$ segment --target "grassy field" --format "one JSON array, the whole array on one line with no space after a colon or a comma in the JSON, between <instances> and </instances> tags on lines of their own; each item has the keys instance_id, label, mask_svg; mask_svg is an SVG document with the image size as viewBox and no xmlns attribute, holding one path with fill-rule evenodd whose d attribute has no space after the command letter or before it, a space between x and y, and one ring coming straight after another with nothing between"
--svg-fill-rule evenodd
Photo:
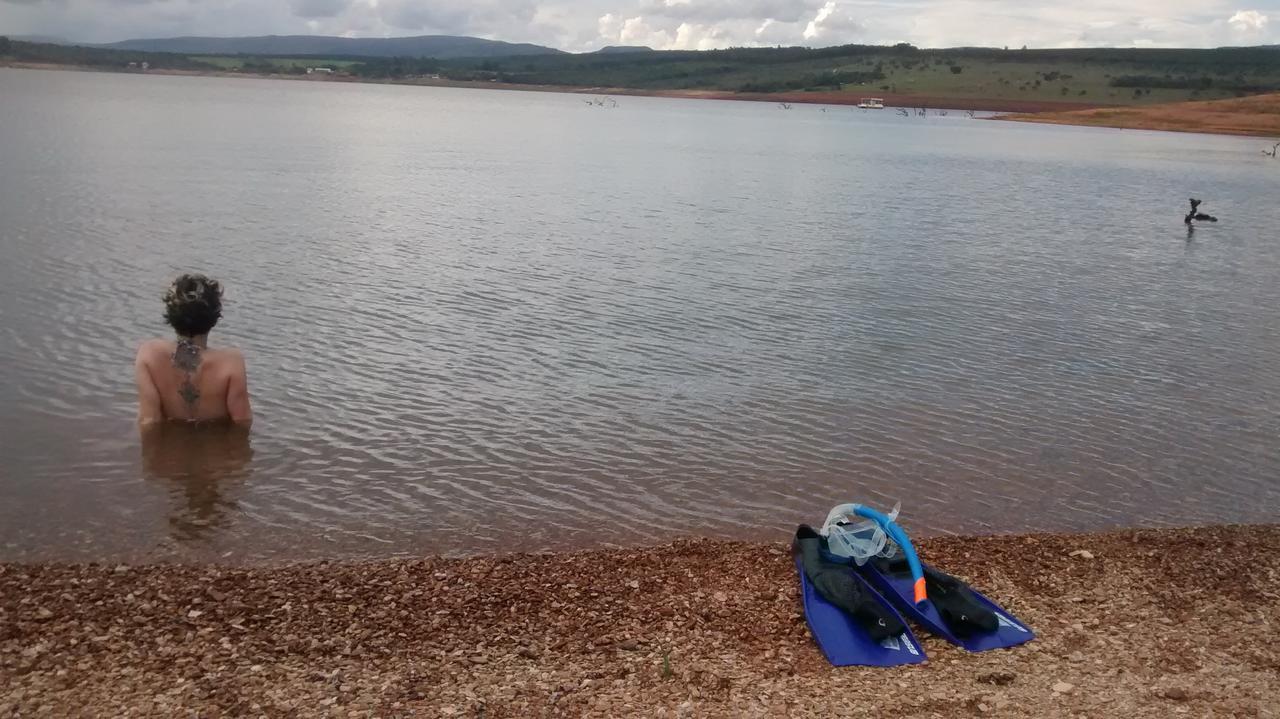
<instances>
[{"instance_id":1,"label":"grassy field","mask_svg":"<svg viewBox=\"0 0 1280 719\"><path fill-rule=\"evenodd\" d=\"M1112 78L1147 74L1151 68L1142 65L1119 63L1108 65L1086 62L1000 62L984 59L974 59L955 62L881 62L885 80L842 86L843 91L866 94L877 90L894 94L1029 101L1065 101L1107 104L1149 104L1173 102L1191 99L1215 99L1233 97L1234 91L1223 89L1193 91L1188 89L1115 87L1110 85ZM876 63L869 60L836 68L839 72L864 72L875 67ZM1267 80L1280 83L1280 66L1276 72L1267 74ZM953 66L961 69L959 73L951 71Z\"/></svg>"},{"instance_id":2,"label":"grassy field","mask_svg":"<svg viewBox=\"0 0 1280 719\"><path fill-rule=\"evenodd\" d=\"M197 56L189 56L192 60L210 64L222 69L244 69L247 63L250 67L258 68L265 64L273 66L283 72L287 72L295 68L305 69L311 67L327 67L337 70L347 69L360 61L347 59L311 58L293 58L238 56Z\"/></svg>"}]
</instances>

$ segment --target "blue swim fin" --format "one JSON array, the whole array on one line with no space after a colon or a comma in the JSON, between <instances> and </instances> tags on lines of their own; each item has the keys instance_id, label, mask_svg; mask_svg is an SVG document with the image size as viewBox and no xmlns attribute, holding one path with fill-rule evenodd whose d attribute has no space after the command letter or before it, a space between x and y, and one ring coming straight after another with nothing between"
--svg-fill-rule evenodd
<instances>
[{"instance_id":1,"label":"blue swim fin","mask_svg":"<svg viewBox=\"0 0 1280 719\"><path fill-rule=\"evenodd\" d=\"M993 616L987 618L987 627L966 626L962 628L954 619L949 622L937 605L945 600L940 596L916 605L914 598L914 581L909 571L895 570L893 565L884 561L872 560L858 568L858 572L877 590L890 600L906 617L915 621L929 631L971 652L977 652L1014 646L1033 640L1035 636L1031 629L988 598L957 579L924 564L926 584L931 597L950 589L963 595L961 601L967 601L977 605L977 609L989 611ZM953 609L952 615L960 613Z\"/></svg>"},{"instance_id":2,"label":"blue swim fin","mask_svg":"<svg viewBox=\"0 0 1280 719\"><path fill-rule=\"evenodd\" d=\"M875 666L886 667L920 663L927 660L923 649L909 628L904 627L901 634L888 637L876 643L854 618L821 596L805 574L802 557L797 556L796 564L801 583L802 600L807 621L816 643L833 666ZM880 604L887 612L898 615L891 605L849 567L849 575L865 589L868 598Z\"/></svg>"}]
</instances>

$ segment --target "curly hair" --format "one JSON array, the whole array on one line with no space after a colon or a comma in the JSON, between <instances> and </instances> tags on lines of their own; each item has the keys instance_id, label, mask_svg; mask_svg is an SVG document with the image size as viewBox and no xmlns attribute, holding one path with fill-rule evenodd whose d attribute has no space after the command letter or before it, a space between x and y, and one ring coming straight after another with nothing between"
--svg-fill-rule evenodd
<instances>
[{"instance_id":1,"label":"curly hair","mask_svg":"<svg viewBox=\"0 0 1280 719\"><path fill-rule=\"evenodd\" d=\"M184 274L173 281L164 296L165 312L165 321L181 336L192 337L208 333L217 323L221 316L222 308L222 288L217 281L200 274Z\"/></svg>"}]
</instances>

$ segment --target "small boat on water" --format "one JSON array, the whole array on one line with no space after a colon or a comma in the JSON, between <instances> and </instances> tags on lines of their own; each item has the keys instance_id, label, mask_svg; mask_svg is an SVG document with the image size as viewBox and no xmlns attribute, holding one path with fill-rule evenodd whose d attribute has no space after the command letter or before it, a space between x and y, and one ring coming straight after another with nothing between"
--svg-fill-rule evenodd
<instances>
[{"instance_id":1,"label":"small boat on water","mask_svg":"<svg viewBox=\"0 0 1280 719\"><path fill-rule=\"evenodd\" d=\"M884 99L880 98L861 98L857 106L858 108L867 109L885 109Z\"/></svg>"}]
</instances>

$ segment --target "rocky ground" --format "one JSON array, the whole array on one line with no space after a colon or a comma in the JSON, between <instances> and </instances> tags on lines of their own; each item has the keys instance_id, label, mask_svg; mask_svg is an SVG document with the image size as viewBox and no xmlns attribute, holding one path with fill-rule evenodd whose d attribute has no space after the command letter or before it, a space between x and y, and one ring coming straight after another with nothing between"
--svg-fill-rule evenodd
<instances>
[{"instance_id":1,"label":"rocky ground","mask_svg":"<svg viewBox=\"0 0 1280 719\"><path fill-rule=\"evenodd\" d=\"M70 716L609 717L965 717L1273 717L1280 708L1280 525L1120 532L1107 534L937 538L919 543L928 560L967 578L1036 629L1039 640L1015 649L971 655L938 640L924 639L930 662L909 669L831 668L806 634L794 569L784 545L695 540L650 548L533 556L248 568L188 566L0 565L0 717Z\"/></svg>"}]
</instances>

